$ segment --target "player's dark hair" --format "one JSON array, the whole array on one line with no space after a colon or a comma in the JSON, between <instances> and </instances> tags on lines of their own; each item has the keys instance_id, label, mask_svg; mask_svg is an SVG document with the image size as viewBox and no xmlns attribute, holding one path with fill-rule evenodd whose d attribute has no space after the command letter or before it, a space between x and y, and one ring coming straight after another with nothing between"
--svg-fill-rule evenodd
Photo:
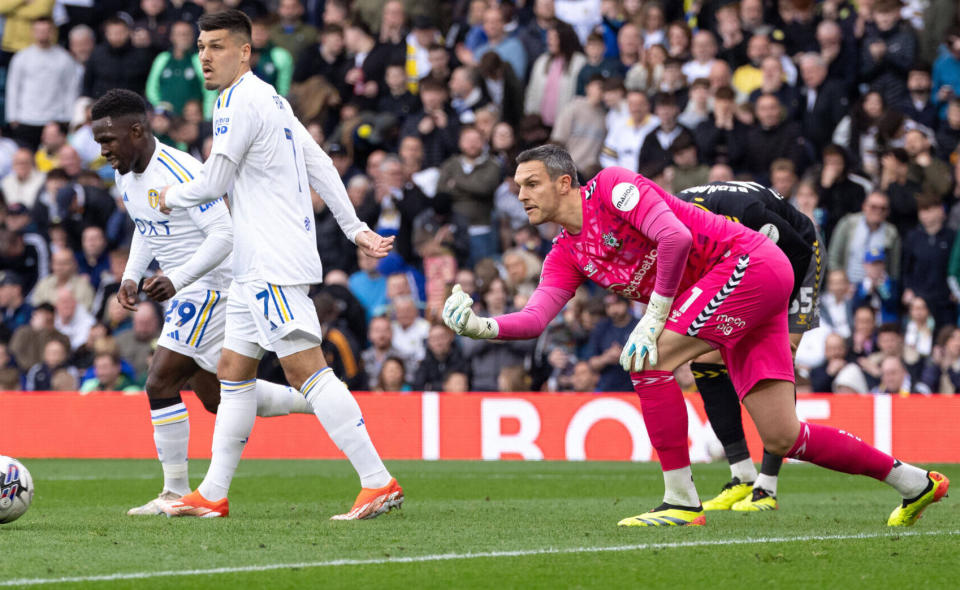
<instances>
[{"instance_id":1,"label":"player's dark hair","mask_svg":"<svg viewBox=\"0 0 960 590\"><path fill-rule=\"evenodd\" d=\"M130 90L117 88L109 90L92 105L91 114L92 121L108 117L118 117L126 115L133 115L146 116L148 110L146 102L139 94Z\"/></svg>"},{"instance_id":2,"label":"player's dark hair","mask_svg":"<svg viewBox=\"0 0 960 590\"><path fill-rule=\"evenodd\" d=\"M543 163L551 180L555 180L564 174L571 177L571 187L578 188L579 184L576 165L568 151L559 145L547 144L523 151L516 158L517 164L533 161L539 161Z\"/></svg>"},{"instance_id":3,"label":"player's dark hair","mask_svg":"<svg viewBox=\"0 0 960 590\"><path fill-rule=\"evenodd\" d=\"M252 24L250 19L244 12L234 9L228 9L224 11L202 15L198 20L198 26L200 30L205 32L220 30L225 30L232 34L240 35L246 43L250 43L252 34Z\"/></svg>"}]
</instances>

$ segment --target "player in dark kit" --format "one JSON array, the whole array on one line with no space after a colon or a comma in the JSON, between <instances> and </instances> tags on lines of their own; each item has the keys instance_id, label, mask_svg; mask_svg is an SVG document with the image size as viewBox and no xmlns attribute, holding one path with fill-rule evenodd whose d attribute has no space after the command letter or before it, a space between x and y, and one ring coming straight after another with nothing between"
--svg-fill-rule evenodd
<instances>
[{"instance_id":1,"label":"player in dark kit","mask_svg":"<svg viewBox=\"0 0 960 590\"><path fill-rule=\"evenodd\" d=\"M775 190L753 182L718 182L687 189L678 194L678 198L746 226L767 236L786 254L794 271L795 280L788 315L791 348L795 352L803 333L819 325L818 302L822 279L821 239L813 222L790 204ZM711 352L694 360L691 367L713 430L722 444L731 469L731 479L716 497L702 503L705 510L763 511L777 508L777 480L783 457L765 451L759 477L748 451L742 424L739 398L717 352Z\"/></svg>"}]
</instances>

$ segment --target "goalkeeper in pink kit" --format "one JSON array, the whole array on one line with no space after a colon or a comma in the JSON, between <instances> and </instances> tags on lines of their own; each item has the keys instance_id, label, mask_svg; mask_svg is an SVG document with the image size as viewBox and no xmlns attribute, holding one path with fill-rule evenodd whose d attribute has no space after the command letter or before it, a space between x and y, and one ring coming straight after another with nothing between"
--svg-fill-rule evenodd
<instances>
[{"instance_id":1,"label":"goalkeeper in pink kit","mask_svg":"<svg viewBox=\"0 0 960 590\"><path fill-rule=\"evenodd\" d=\"M472 301L457 285L443 308L444 322L459 334L473 338L522 339L537 337L586 279L627 298L647 303L646 311L623 348L620 363L629 372L641 403L648 434L661 462L665 484L664 503L648 512L619 521L621 526L703 525L705 520L690 468L686 406L672 371L685 362L713 349L719 350L740 399L753 418L766 449L774 454L804 460L841 472L867 475L893 486L904 499L887 520L891 526L913 525L927 506L945 496L950 481L945 476L902 463L848 433L830 427L799 422L794 407L794 373L788 334L787 314L794 273L784 253L765 236L672 196L644 177L621 168L606 168L583 187L578 186L575 164L563 148L547 144L519 154L515 178L520 187L519 198L532 224L555 222L563 226L544 262L540 284L523 310L493 318L481 318L472 313Z\"/></svg>"}]
</instances>

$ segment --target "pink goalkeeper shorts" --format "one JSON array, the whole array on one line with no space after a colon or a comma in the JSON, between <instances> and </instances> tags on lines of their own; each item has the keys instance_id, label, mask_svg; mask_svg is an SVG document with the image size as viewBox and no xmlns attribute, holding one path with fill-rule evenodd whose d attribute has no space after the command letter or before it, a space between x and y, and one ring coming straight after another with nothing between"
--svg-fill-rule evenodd
<instances>
[{"instance_id":1,"label":"pink goalkeeper shorts","mask_svg":"<svg viewBox=\"0 0 960 590\"><path fill-rule=\"evenodd\" d=\"M788 331L788 307L793 284L793 269L785 255L773 242L766 242L747 254L731 255L708 271L700 280L675 298L666 328L676 333L705 340L718 349L727 367L730 378L741 401L760 380L775 379L794 382L794 371Z\"/></svg>"}]
</instances>

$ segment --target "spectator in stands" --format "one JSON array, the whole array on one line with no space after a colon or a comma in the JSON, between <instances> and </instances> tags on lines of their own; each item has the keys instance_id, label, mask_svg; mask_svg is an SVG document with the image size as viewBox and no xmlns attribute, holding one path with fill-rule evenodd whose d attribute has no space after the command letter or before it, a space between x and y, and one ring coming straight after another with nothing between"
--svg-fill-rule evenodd
<instances>
[{"instance_id":1,"label":"spectator in stands","mask_svg":"<svg viewBox=\"0 0 960 590\"><path fill-rule=\"evenodd\" d=\"M800 98L800 119L805 138L808 140L817 154L830 142L835 128L848 111L848 91L843 82L829 79L827 66L820 54L808 53L802 56L799 63L803 85Z\"/></svg>"},{"instance_id":2,"label":"spectator in stands","mask_svg":"<svg viewBox=\"0 0 960 590\"><path fill-rule=\"evenodd\" d=\"M895 323L899 321L899 310L900 290L898 282L887 274L886 267L886 254L882 249L872 248L866 252L863 261L864 276L857 286L853 299L854 306L868 305L878 312L880 323Z\"/></svg>"},{"instance_id":3,"label":"spectator in stands","mask_svg":"<svg viewBox=\"0 0 960 590\"><path fill-rule=\"evenodd\" d=\"M443 389L445 379L453 372L469 373L469 363L455 342L454 334L446 327L438 324L430 327L427 343L426 355L417 368L413 382L413 389L419 391L439 391Z\"/></svg>"},{"instance_id":4,"label":"spectator in stands","mask_svg":"<svg viewBox=\"0 0 960 590\"><path fill-rule=\"evenodd\" d=\"M460 134L459 146L461 154L450 158L441 166L437 189L447 193L451 196L453 212L467 219L470 225L471 245L471 259L475 261L493 254L496 248L495 239L491 224L491 216L493 209L493 194L500 183L501 167L484 153L484 142L482 136L475 127L464 127Z\"/></svg>"},{"instance_id":5,"label":"spectator in stands","mask_svg":"<svg viewBox=\"0 0 960 590\"><path fill-rule=\"evenodd\" d=\"M630 375L619 366L619 359L622 347L638 321L630 313L629 302L618 294L607 293L604 298L606 317L593 327L584 355L593 370L600 374L596 391L607 392L623 392L632 390Z\"/></svg>"},{"instance_id":6,"label":"spectator in stands","mask_svg":"<svg viewBox=\"0 0 960 590\"><path fill-rule=\"evenodd\" d=\"M78 273L87 277L94 290L98 290L103 274L109 270L109 259L106 240L103 230L96 226L89 226L83 230L81 251L77 253Z\"/></svg>"},{"instance_id":7,"label":"spectator in stands","mask_svg":"<svg viewBox=\"0 0 960 590\"><path fill-rule=\"evenodd\" d=\"M834 380L847 365L851 364L847 354L846 343L844 337L836 333L831 333L826 337L824 345L825 359L822 364L811 369L810 376L811 388L814 393L823 393L832 392Z\"/></svg>"},{"instance_id":8,"label":"spectator in stands","mask_svg":"<svg viewBox=\"0 0 960 590\"><path fill-rule=\"evenodd\" d=\"M648 135L660 125L660 119L650 113L650 104L647 95L640 91L631 90L627 93L626 102L628 113L626 120L616 120L612 123L608 114L607 123L607 135L600 156L600 163L602 167L619 166L636 172L638 168L640 151Z\"/></svg>"},{"instance_id":9,"label":"spectator in stands","mask_svg":"<svg viewBox=\"0 0 960 590\"><path fill-rule=\"evenodd\" d=\"M917 224L917 195L921 190L921 186L909 178L910 157L904 148L893 148L885 152L881 157L881 172L879 184L879 189L888 195L890 203L890 214L889 218L896 227L902 237Z\"/></svg>"},{"instance_id":10,"label":"spectator in stands","mask_svg":"<svg viewBox=\"0 0 960 590\"><path fill-rule=\"evenodd\" d=\"M841 26L834 20L823 20L817 25L816 38L820 56L827 68L827 79L841 83L846 91L848 96L855 87L858 73L857 58L857 45L855 40L849 39L844 39Z\"/></svg>"},{"instance_id":11,"label":"spectator in stands","mask_svg":"<svg viewBox=\"0 0 960 590\"><path fill-rule=\"evenodd\" d=\"M14 2L3 4L2 11L4 19L4 25L2 35L2 51L7 53L14 54L28 47L32 40L32 23L38 19L49 19L53 16L54 0L36 0L32 2Z\"/></svg>"},{"instance_id":12,"label":"spectator in stands","mask_svg":"<svg viewBox=\"0 0 960 590\"><path fill-rule=\"evenodd\" d=\"M483 30L486 35L486 42L478 47L472 54L458 55L461 61L468 65L475 65L488 52L496 52L506 63L510 64L516 77L521 80L526 79L526 70L529 57L526 53L522 43L514 37L508 35L505 29L504 7L498 6L491 6L483 12Z\"/></svg>"},{"instance_id":13,"label":"spectator in stands","mask_svg":"<svg viewBox=\"0 0 960 590\"><path fill-rule=\"evenodd\" d=\"M421 264L419 258L413 247L413 225L415 216L429 206L429 200L416 185L405 178L402 165L398 157L390 155L380 165L380 178L375 188L376 199L380 206L380 213L375 227L378 232L397 235L395 249L404 260L415 265Z\"/></svg>"},{"instance_id":14,"label":"spectator in stands","mask_svg":"<svg viewBox=\"0 0 960 590\"><path fill-rule=\"evenodd\" d=\"M381 366L374 391L381 392L397 392L410 391L411 387L405 379L406 370L404 361L400 358L395 356L389 356L384 361Z\"/></svg>"},{"instance_id":15,"label":"spectator in stands","mask_svg":"<svg viewBox=\"0 0 960 590\"><path fill-rule=\"evenodd\" d=\"M692 84L695 79L702 78L708 78L710 73L711 68L716 59L717 53L717 43L713 33L706 29L700 29L697 33L693 35L691 46L691 53L692 59L683 65L683 72L686 77L688 82Z\"/></svg>"},{"instance_id":16,"label":"spectator in stands","mask_svg":"<svg viewBox=\"0 0 960 590\"><path fill-rule=\"evenodd\" d=\"M121 372L121 365L120 358L116 352L100 352L95 355L94 362L94 377L84 380L80 387L81 393L88 393L96 391L119 391L134 392L143 390L133 380Z\"/></svg>"},{"instance_id":17,"label":"spectator in stands","mask_svg":"<svg viewBox=\"0 0 960 590\"><path fill-rule=\"evenodd\" d=\"M932 130L936 128L939 122L938 110L932 99L932 82L930 68L925 64L916 64L908 71L907 86L909 94L909 104L904 109L904 115L910 119Z\"/></svg>"},{"instance_id":18,"label":"spectator in stands","mask_svg":"<svg viewBox=\"0 0 960 590\"><path fill-rule=\"evenodd\" d=\"M345 45L343 28L337 24L326 24L319 34L319 43L315 43L305 48L297 55L293 76L293 83L302 83L315 76L319 76L325 82L335 89L341 102L352 96L353 90L345 80L346 74L352 63L347 57L344 52Z\"/></svg>"},{"instance_id":19,"label":"spectator in stands","mask_svg":"<svg viewBox=\"0 0 960 590\"><path fill-rule=\"evenodd\" d=\"M378 42L364 22L355 19L346 27L344 39L346 48L352 59L352 67L346 72L344 80L352 92L343 98L345 102L355 101L362 109L371 110L375 108L387 64L394 59L391 47Z\"/></svg>"},{"instance_id":20,"label":"spectator in stands","mask_svg":"<svg viewBox=\"0 0 960 590\"><path fill-rule=\"evenodd\" d=\"M755 90L761 86L763 77L761 66L764 59L770 56L770 39L766 34L758 33L751 36L747 43L747 63L739 66L734 72L732 80L732 85L741 96L748 96Z\"/></svg>"},{"instance_id":21,"label":"spectator in stands","mask_svg":"<svg viewBox=\"0 0 960 590\"><path fill-rule=\"evenodd\" d=\"M21 387L21 373L19 368L12 356L10 355L8 347L5 343L0 343L0 390L5 391L19 391Z\"/></svg>"},{"instance_id":22,"label":"spectator in stands","mask_svg":"<svg viewBox=\"0 0 960 590\"><path fill-rule=\"evenodd\" d=\"M74 68L72 76L78 90L82 88L86 64L90 57L96 45L96 36L93 30L87 24L77 24L71 28L68 37L68 50L74 62L73 67Z\"/></svg>"},{"instance_id":23,"label":"spectator in stands","mask_svg":"<svg viewBox=\"0 0 960 590\"><path fill-rule=\"evenodd\" d=\"M714 93L714 104L712 117L700 124L694 132L701 160L708 165L725 164L738 170L740 169L747 151L747 136L749 128L735 117L735 94L731 87L721 87Z\"/></svg>"},{"instance_id":24,"label":"spectator in stands","mask_svg":"<svg viewBox=\"0 0 960 590\"><path fill-rule=\"evenodd\" d=\"M429 73L419 78L419 83L428 78L434 80L446 88L452 73L450 67L450 53L444 45L437 43L433 43L428 48L428 58L430 66Z\"/></svg>"},{"instance_id":25,"label":"spectator in stands","mask_svg":"<svg viewBox=\"0 0 960 590\"><path fill-rule=\"evenodd\" d=\"M755 105L757 99L764 94L774 94L784 106L787 119L796 119L800 111L800 100L795 88L786 83L785 77L781 61L772 55L764 58L760 65L761 79L760 85L749 94L749 101Z\"/></svg>"},{"instance_id":26,"label":"spectator in stands","mask_svg":"<svg viewBox=\"0 0 960 590\"><path fill-rule=\"evenodd\" d=\"M461 124L466 125L475 123L477 118L476 113L479 109L489 102L481 89L479 74L475 68L461 66L452 71L449 82L449 86L451 101L451 106Z\"/></svg>"},{"instance_id":27,"label":"spectator in stands","mask_svg":"<svg viewBox=\"0 0 960 590\"><path fill-rule=\"evenodd\" d=\"M842 368L833 381L833 392L838 394L861 393L868 393L869 389L866 379L861 369L855 363L849 363Z\"/></svg>"},{"instance_id":28,"label":"spectator in stands","mask_svg":"<svg viewBox=\"0 0 960 590\"><path fill-rule=\"evenodd\" d=\"M873 308L868 305L864 305L856 308L854 312L853 321L853 328L851 336L849 340L849 349L851 354L858 359L865 357L871 354L875 351L877 346L876 339L877 324L876 317L876 313Z\"/></svg>"},{"instance_id":29,"label":"spectator in stands","mask_svg":"<svg viewBox=\"0 0 960 590\"><path fill-rule=\"evenodd\" d=\"M805 160L804 147L799 125L792 121L785 121L782 104L775 95L762 95L757 99L756 106L757 123L749 128L746 134L746 142L749 147L745 157L745 168L761 183L767 182L770 163L777 158L787 158L793 161L798 170L802 170Z\"/></svg>"},{"instance_id":30,"label":"spectator in stands","mask_svg":"<svg viewBox=\"0 0 960 590\"><path fill-rule=\"evenodd\" d=\"M270 30L271 18L265 16L253 20L251 32L251 47L250 64L252 72L266 82L272 85L281 96L286 96L289 92L294 68L293 57L290 52L283 48L275 45L271 40Z\"/></svg>"},{"instance_id":31,"label":"spectator in stands","mask_svg":"<svg viewBox=\"0 0 960 590\"><path fill-rule=\"evenodd\" d=\"M304 7L300 0L280 0L277 9L278 20L270 29L270 39L273 44L284 49L293 56L298 56L306 48L316 42L318 30L311 25L303 22Z\"/></svg>"},{"instance_id":32,"label":"spectator in stands","mask_svg":"<svg viewBox=\"0 0 960 590\"><path fill-rule=\"evenodd\" d=\"M688 188L705 184L709 181L709 167L704 164L698 163L697 147L691 134L681 134L670 147L670 151L674 173L672 185L673 192L679 192Z\"/></svg>"},{"instance_id":33,"label":"spectator in stands","mask_svg":"<svg viewBox=\"0 0 960 590\"><path fill-rule=\"evenodd\" d=\"M498 376L503 367L519 365L523 365L526 359L532 354L536 344L534 340L499 342L465 339L459 339L465 357L471 362L471 391L498 391ZM481 289L481 297L487 314L498 315L514 310L510 304L511 295L504 281L498 277L485 284Z\"/></svg>"},{"instance_id":34,"label":"spectator in stands","mask_svg":"<svg viewBox=\"0 0 960 590\"><path fill-rule=\"evenodd\" d=\"M7 74L5 100L6 118L13 130L13 137L22 145L35 150L39 145L43 126L51 120L64 124L70 121L74 102L78 94L74 76L74 62L67 51L55 43L55 28L52 20L45 16L33 21L31 25L33 44L17 52L11 60Z\"/></svg>"},{"instance_id":35,"label":"spectator in stands","mask_svg":"<svg viewBox=\"0 0 960 590\"><path fill-rule=\"evenodd\" d=\"M899 0L877 0L874 6L873 13L876 27L868 29L862 42L860 74L862 80L881 93L886 103L895 108L907 108L910 100L906 82L906 74L915 62L917 43L916 36L909 24L901 22L900 17L901 4Z\"/></svg>"},{"instance_id":36,"label":"spectator in stands","mask_svg":"<svg viewBox=\"0 0 960 590\"><path fill-rule=\"evenodd\" d=\"M118 17L111 17L104 22L104 41L95 48L86 64L82 91L82 95L95 99L104 94L108 89L123 88L138 92L143 92L152 62L152 55L149 49L132 46L130 42L130 29L127 23Z\"/></svg>"},{"instance_id":37,"label":"spectator in stands","mask_svg":"<svg viewBox=\"0 0 960 590\"><path fill-rule=\"evenodd\" d=\"M883 371L882 366L884 360L888 357L894 357L903 361L904 344L903 333L898 323L886 323L880 325L876 331L876 350L864 358L859 358L857 362L863 371L869 387L876 387L881 380ZM914 367L918 370L922 367Z\"/></svg>"},{"instance_id":38,"label":"spectator in stands","mask_svg":"<svg viewBox=\"0 0 960 590\"><path fill-rule=\"evenodd\" d=\"M955 232L945 226L946 215L940 197L924 193L917 196L920 224L908 232L903 241L902 301L905 306L911 307L913 298L920 298L928 302L930 313L938 326L956 323L957 316L956 305L950 299L950 291L947 280L950 255L955 239Z\"/></svg>"},{"instance_id":39,"label":"spectator in stands","mask_svg":"<svg viewBox=\"0 0 960 590\"><path fill-rule=\"evenodd\" d=\"M410 370L412 376L417 364L424 358L426 351L425 342L429 333L429 322L420 316L416 301L411 295L402 295L392 299L393 314L392 331L392 345L411 365Z\"/></svg>"},{"instance_id":40,"label":"spectator in stands","mask_svg":"<svg viewBox=\"0 0 960 590\"><path fill-rule=\"evenodd\" d=\"M854 314L854 309L850 285L844 270L840 269L834 269L827 274L826 292L821 295L820 304L821 325L827 328L832 333L837 334L845 339L850 338Z\"/></svg>"},{"instance_id":41,"label":"spectator in stands","mask_svg":"<svg viewBox=\"0 0 960 590\"><path fill-rule=\"evenodd\" d=\"M37 169L41 172L47 173L59 166L58 153L61 148L66 145L67 139L65 134L59 123L51 122L44 125L41 135L41 143L34 156Z\"/></svg>"},{"instance_id":42,"label":"spectator in stands","mask_svg":"<svg viewBox=\"0 0 960 590\"><path fill-rule=\"evenodd\" d=\"M598 386L600 377L598 373L593 369L588 361L579 361L574 364L572 373L569 380L570 391L575 392L579 392L590 393L598 391Z\"/></svg>"},{"instance_id":43,"label":"spectator in stands","mask_svg":"<svg viewBox=\"0 0 960 590\"><path fill-rule=\"evenodd\" d=\"M942 328L938 333L937 339L930 358L924 366L922 374L922 380L932 392L950 395L960 391L960 328L954 325L949 325Z\"/></svg>"},{"instance_id":44,"label":"spectator in stands","mask_svg":"<svg viewBox=\"0 0 960 590\"><path fill-rule=\"evenodd\" d=\"M693 137L690 131L678 123L679 110L675 95L662 92L655 95L655 116L661 122L645 138L640 151L637 168L653 165L668 165L672 160L669 148L681 137L685 137L685 141L693 142Z\"/></svg>"},{"instance_id":45,"label":"spectator in stands","mask_svg":"<svg viewBox=\"0 0 960 590\"><path fill-rule=\"evenodd\" d=\"M419 137L423 145L424 159L423 165L427 167L438 166L456 152L457 142L459 135L459 120L455 113L447 104L447 88L428 78L420 83L420 96L423 110L419 113L414 113L407 118L401 130L401 137L412 135Z\"/></svg>"},{"instance_id":46,"label":"spectator in stands","mask_svg":"<svg viewBox=\"0 0 960 590\"><path fill-rule=\"evenodd\" d=\"M56 298L54 302L55 314L54 325L57 330L67 336L70 340L71 347L74 351L87 342L92 327L96 323L95 319L83 305L79 304L73 293L69 287L61 287L56 292Z\"/></svg>"},{"instance_id":47,"label":"spectator in stands","mask_svg":"<svg viewBox=\"0 0 960 590\"><path fill-rule=\"evenodd\" d=\"M59 296L58 291L62 288L68 288L77 302L87 310L92 306L94 291L87 278L78 274L76 260L73 252L67 248L53 252L51 258L52 275L38 282L34 289L31 302L35 306L45 303L54 303Z\"/></svg>"},{"instance_id":48,"label":"spectator in stands","mask_svg":"<svg viewBox=\"0 0 960 590\"><path fill-rule=\"evenodd\" d=\"M580 44L572 27L561 21L556 21L547 31L547 51L534 60L526 91L524 113L529 114L540 114L544 124L549 127L553 127L561 109L571 101L576 94L577 77L586 60L585 56L580 52Z\"/></svg>"},{"instance_id":49,"label":"spectator in stands","mask_svg":"<svg viewBox=\"0 0 960 590\"><path fill-rule=\"evenodd\" d=\"M35 168L33 151L29 148L20 148L15 152L12 162L12 173L6 175L0 182L0 188L3 192L4 199L8 207L15 204L20 204L29 209L33 206L44 183L46 175Z\"/></svg>"},{"instance_id":50,"label":"spectator in stands","mask_svg":"<svg viewBox=\"0 0 960 590\"><path fill-rule=\"evenodd\" d=\"M622 79L627 72L622 69L622 65L617 59L605 56L605 43L602 33L594 32L588 36L584 49L586 59L577 76L576 94L584 96L588 82L597 74L603 79L618 77ZM539 53L531 53L531 55L539 55ZM544 2L549 0L538 0Z\"/></svg>"},{"instance_id":51,"label":"spectator in stands","mask_svg":"<svg viewBox=\"0 0 960 590\"><path fill-rule=\"evenodd\" d=\"M65 371L75 379L78 375L77 369L68 363L70 350L62 341L54 339L48 341L43 349L42 361L33 365L26 373L24 380L24 391L50 391L55 390L53 383L53 375L59 371Z\"/></svg>"},{"instance_id":52,"label":"spectator in stands","mask_svg":"<svg viewBox=\"0 0 960 590\"><path fill-rule=\"evenodd\" d=\"M946 196L952 187L952 169L949 164L935 156L933 150L933 143L935 139L932 129L908 121L905 127L904 148L910 158L907 175L907 179L920 186L922 192L938 197Z\"/></svg>"},{"instance_id":53,"label":"spectator in stands","mask_svg":"<svg viewBox=\"0 0 960 590\"><path fill-rule=\"evenodd\" d=\"M40 272L46 268L45 254L35 245L26 243L24 233L10 229L0 229L0 270L16 273L22 283L24 293L29 293L38 282Z\"/></svg>"},{"instance_id":54,"label":"spectator in stands","mask_svg":"<svg viewBox=\"0 0 960 590\"><path fill-rule=\"evenodd\" d=\"M133 314L132 329L124 331L116 335L116 342L121 355L133 368L139 381L145 381L150 360L162 327L156 306L150 302L141 302L137 307L137 311Z\"/></svg>"},{"instance_id":55,"label":"spectator in stands","mask_svg":"<svg viewBox=\"0 0 960 590\"><path fill-rule=\"evenodd\" d=\"M629 70L642 61L643 54L642 49L642 37L639 28L631 22L626 22L620 28L617 34L617 42L618 52L617 56L621 64L621 69L625 70Z\"/></svg>"},{"instance_id":56,"label":"spectator in stands","mask_svg":"<svg viewBox=\"0 0 960 590\"><path fill-rule=\"evenodd\" d=\"M379 42L386 45L393 46L392 49L404 49L403 45L408 31L406 28L406 17L404 3L400 0L387 0L382 7L381 17L379 25L377 29Z\"/></svg>"},{"instance_id":57,"label":"spectator in stands","mask_svg":"<svg viewBox=\"0 0 960 590\"><path fill-rule=\"evenodd\" d=\"M370 345L361 355L366 379L365 388L369 390L376 389L378 379L384 361L390 357L402 357L402 353L392 346L392 322L385 316L376 316L369 321L367 337Z\"/></svg>"},{"instance_id":58,"label":"spectator in stands","mask_svg":"<svg viewBox=\"0 0 960 590\"><path fill-rule=\"evenodd\" d=\"M0 341L9 342L12 335L18 328L29 324L34 308L24 299L22 280L17 274L11 271L0 271Z\"/></svg>"},{"instance_id":59,"label":"spectator in stands","mask_svg":"<svg viewBox=\"0 0 960 590\"><path fill-rule=\"evenodd\" d=\"M396 63L387 66L385 74L385 91L379 99L378 112L383 113L390 113L396 117L397 125L401 126L409 115L420 110L420 102L417 96L411 93L408 88L407 74L402 64Z\"/></svg>"},{"instance_id":60,"label":"spectator in stands","mask_svg":"<svg viewBox=\"0 0 960 590\"><path fill-rule=\"evenodd\" d=\"M42 360L43 351L47 342L52 339L58 339L69 348L70 342L66 336L56 330L54 324L54 308L48 302L35 307L30 319L30 323L17 329L10 340L10 352L19 366L30 367Z\"/></svg>"},{"instance_id":61,"label":"spectator in stands","mask_svg":"<svg viewBox=\"0 0 960 590\"><path fill-rule=\"evenodd\" d=\"M820 198L819 205L825 209L826 218L822 228L825 237L830 237L838 221L846 215L861 210L865 199L865 188L866 180L859 177L855 180L851 173L846 151L836 144L830 144L822 149L822 164L816 177L817 183L816 190Z\"/></svg>"},{"instance_id":62,"label":"spectator in stands","mask_svg":"<svg viewBox=\"0 0 960 590\"><path fill-rule=\"evenodd\" d=\"M948 102L946 108L946 118L938 124L936 135L937 155L939 159L952 162L951 156L960 144L960 97L955 97Z\"/></svg>"},{"instance_id":63,"label":"spectator in stands","mask_svg":"<svg viewBox=\"0 0 960 590\"><path fill-rule=\"evenodd\" d=\"M848 214L840 220L830 239L829 252L829 269L845 269L848 279L854 284L859 283L864 277L863 259L867 252L873 249L887 253L886 271L891 278L898 278L900 274L901 239L894 225L886 221L890 212L889 199L884 192L874 191L868 195L864 202L861 212Z\"/></svg>"},{"instance_id":64,"label":"spectator in stands","mask_svg":"<svg viewBox=\"0 0 960 590\"><path fill-rule=\"evenodd\" d=\"M907 306L908 311L907 320L904 331L904 346L903 359L910 366L917 366L925 363L932 353L935 335L935 319L931 314L926 301L921 297L914 297Z\"/></svg>"},{"instance_id":65,"label":"spectator in stands","mask_svg":"<svg viewBox=\"0 0 960 590\"><path fill-rule=\"evenodd\" d=\"M874 393L908 395L911 393L931 393L923 382L914 383L901 358L894 356L888 356L881 361L881 372L880 383L871 391Z\"/></svg>"},{"instance_id":66,"label":"spectator in stands","mask_svg":"<svg viewBox=\"0 0 960 590\"><path fill-rule=\"evenodd\" d=\"M177 21L170 26L170 50L160 53L153 61L147 81L145 97L155 107L165 104L175 115L182 115L185 104L191 100L200 100L204 105L204 114L207 119L211 118L216 92L204 93L202 69L195 47L195 38L193 26L186 21Z\"/></svg>"},{"instance_id":67,"label":"spectator in stands","mask_svg":"<svg viewBox=\"0 0 960 590\"><path fill-rule=\"evenodd\" d=\"M938 106L940 119L945 121L946 117L947 104L956 98L960 98L960 26L953 25L949 30L944 41L946 50L941 52L934 63L932 73L932 90L934 101Z\"/></svg>"},{"instance_id":68,"label":"spectator in stands","mask_svg":"<svg viewBox=\"0 0 960 590\"><path fill-rule=\"evenodd\" d=\"M708 80L702 78L696 80L690 85L687 103L685 108L678 118L679 123L691 131L696 129L698 125L707 120L711 117L711 99Z\"/></svg>"},{"instance_id":69,"label":"spectator in stands","mask_svg":"<svg viewBox=\"0 0 960 590\"><path fill-rule=\"evenodd\" d=\"M342 381L352 390L367 390L367 379L362 367L360 345L357 338L352 332L350 324L343 315L341 308L349 313L348 305L334 295L335 291L327 285L312 297L324 336L322 348L327 364ZM341 295L350 296L348 291L347 293Z\"/></svg>"},{"instance_id":70,"label":"spectator in stands","mask_svg":"<svg viewBox=\"0 0 960 590\"><path fill-rule=\"evenodd\" d=\"M769 175L770 181L769 185L781 195L785 199L789 200L794 198L798 182L796 167L793 161L785 158L779 158L771 162Z\"/></svg>"}]
</instances>

